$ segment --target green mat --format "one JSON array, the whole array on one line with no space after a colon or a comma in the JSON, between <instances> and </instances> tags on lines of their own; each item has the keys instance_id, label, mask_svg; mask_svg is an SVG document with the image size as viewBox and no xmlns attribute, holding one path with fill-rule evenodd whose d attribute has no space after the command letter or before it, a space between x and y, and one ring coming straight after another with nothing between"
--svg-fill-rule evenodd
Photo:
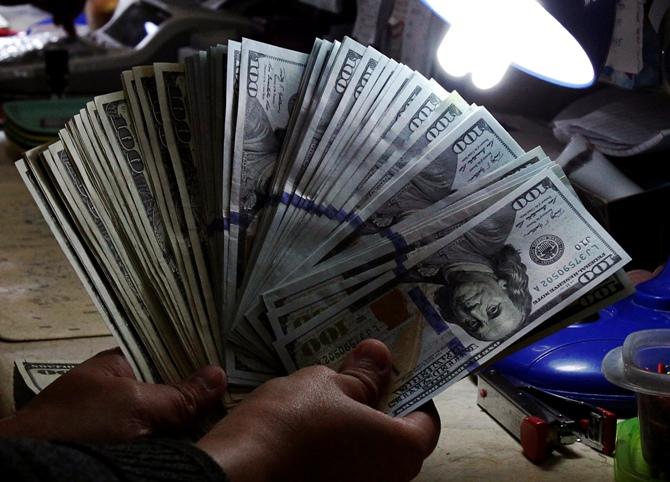
<instances>
[{"instance_id":1,"label":"green mat","mask_svg":"<svg viewBox=\"0 0 670 482\"><path fill-rule=\"evenodd\" d=\"M669 480L666 474L659 473L649 466L643 457L640 442L639 418L633 418L619 423L617 427L617 436L614 465L615 482L653 482Z\"/></svg>"},{"instance_id":2,"label":"green mat","mask_svg":"<svg viewBox=\"0 0 670 482\"><path fill-rule=\"evenodd\" d=\"M39 100L14 101L6 102L3 106L6 118L5 130L8 139L24 148L31 148L57 138L59 129L63 128L66 121L79 112L91 98L79 98L74 98Z\"/></svg>"}]
</instances>

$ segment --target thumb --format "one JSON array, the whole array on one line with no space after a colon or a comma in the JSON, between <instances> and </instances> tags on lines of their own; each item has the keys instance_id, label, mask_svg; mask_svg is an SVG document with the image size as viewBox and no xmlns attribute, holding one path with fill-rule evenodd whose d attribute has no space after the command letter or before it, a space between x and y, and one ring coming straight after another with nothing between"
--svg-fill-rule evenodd
<instances>
[{"instance_id":1,"label":"thumb","mask_svg":"<svg viewBox=\"0 0 670 482\"><path fill-rule=\"evenodd\" d=\"M415 442L415 446L419 448L419 452L425 457L432 453L438 443L441 429L441 424L440 417L434 403L430 401L417 409L417 410L403 417L399 417L393 420L403 425L408 437Z\"/></svg>"},{"instance_id":2,"label":"thumb","mask_svg":"<svg viewBox=\"0 0 670 482\"><path fill-rule=\"evenodd\" d=\"M387 346L379 340L369 339L360 343L347 357L340 368L339 373L340 386L346 394L355 400L372 407L376 407L391 378L391 354Z\"/></svg>"},{"instance_id":3,"label":"thumb","mask_svg":"<svg viewBox=\"0 0 670 482\"><path fill-rule=\"evenodd\" d=\"M171 385L141 384L142 396L146 413L139 415L146 417L147 421L153 432L176 430L185 428L200 416L216 406L221 401L227 386L227 378L222 368L213 366L206 366L193 373L187 380Z\"/></svg>"}]
</instances>

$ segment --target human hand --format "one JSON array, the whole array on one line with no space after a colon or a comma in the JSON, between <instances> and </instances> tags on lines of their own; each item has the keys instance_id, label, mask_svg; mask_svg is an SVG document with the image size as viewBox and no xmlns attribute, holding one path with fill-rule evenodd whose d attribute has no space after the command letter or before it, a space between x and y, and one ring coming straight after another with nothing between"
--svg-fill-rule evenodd
<instances>
[{"instance_id":1,"label":"human hand","mask_svg":"<svg viewBox=\"0 0 670 482\"><path fill-rule=\"evenodd\" d=\"M663 269L665 265L660 265L652 272L647 270L639 269L632 270L627 272L628 277L634 286L647 281L653 278L659 274Z\"/></svg>"},{"instance_id":2,"label":"human hand","mask_svg":"<svg viewBox=\"0 0 670 482\"><path fill-rule=\"evenodd\" d=\"M47 387L14 416L0 421L0 437L17 437L82 442L105 443L119 443L156 434L169 434L187 431L195 420L220 402L227 385L225 374L220 367L203 367L182 383L171 385L141 383L135 379L130 366L118 348L100 353L74 368Z\"/></svg>"},{"instance_id":3,"label":"human hand","mask_svg":"<svg viewBox=\"0 0 670 482\"><path fill-rule=\"evenodd\" d=\"M212 456L235 482L260 481L366 481L408 481L418 473L424 460L436 447L440 430L439 417L432 402L426 409L400 418L393 418L375 409L391 376L391 353L382 342L366 339L344 361L339 373L322 366L302 369L287 377L271 380L257 389L198 442L198 446Z\"/></svg>"}]
</instances>

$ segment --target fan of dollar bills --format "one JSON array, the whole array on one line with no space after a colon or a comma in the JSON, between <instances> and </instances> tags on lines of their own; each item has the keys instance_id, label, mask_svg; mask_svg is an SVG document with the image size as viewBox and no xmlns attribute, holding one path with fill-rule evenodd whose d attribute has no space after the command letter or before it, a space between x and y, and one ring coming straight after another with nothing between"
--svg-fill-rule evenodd
<instances>
[{"instance_id":1,"label":"fan of dollar bills","mask_svg":"<svg viewBox=\"0 0 670 482\"><path fill-rule=\"evenodd\" d=\"M536 148L526 153L488 112L373 49L346 38L341 43L316 39L310 55L246 39L193 54L182 64L158 63L122 73L123 91L96 97L60 131L60 141L27 152L17 166L52 230L140 378L149 381L174 381L209 363L224 365L232 382L229 405L266 380L314 363L335 366L364 338L381 338L393 351L394 381L382 408L396 416L409 412L529 333L575 319L630 291L620 269L630 258L582 207L561 169Z\"/></svg>"}]
</instances>

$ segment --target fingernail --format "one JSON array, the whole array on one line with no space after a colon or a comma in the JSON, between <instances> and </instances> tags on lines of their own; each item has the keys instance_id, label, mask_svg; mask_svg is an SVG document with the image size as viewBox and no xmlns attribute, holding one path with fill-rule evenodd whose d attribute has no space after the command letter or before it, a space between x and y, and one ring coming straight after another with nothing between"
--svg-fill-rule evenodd
<instances>
[{"instance_id":1,"label":"fingernail","mask_svg":"<svg viewBox=\"0 0 670 482\"><path fill-rule=\"evenodd\" d=\"M353 351L354 362L356 365L374 369L379 372L384 372L390 369L391 361L388 355L388 350L383 346L381 342L370 341L361 342Z\"/></svg>"},{"instance_id":2,"label":"fingernail","mask_svg":"<svg viewBox=\"0 0 670 482\"><path fill-rule=\"evenodd\" d=\"M201 368L194 373L191 379L195 381L198 381L204 385L206 389L213 390L222 386L225 382L225 375L222 369L212 366L207 366Z\"/></svg>"}]
</instances>

